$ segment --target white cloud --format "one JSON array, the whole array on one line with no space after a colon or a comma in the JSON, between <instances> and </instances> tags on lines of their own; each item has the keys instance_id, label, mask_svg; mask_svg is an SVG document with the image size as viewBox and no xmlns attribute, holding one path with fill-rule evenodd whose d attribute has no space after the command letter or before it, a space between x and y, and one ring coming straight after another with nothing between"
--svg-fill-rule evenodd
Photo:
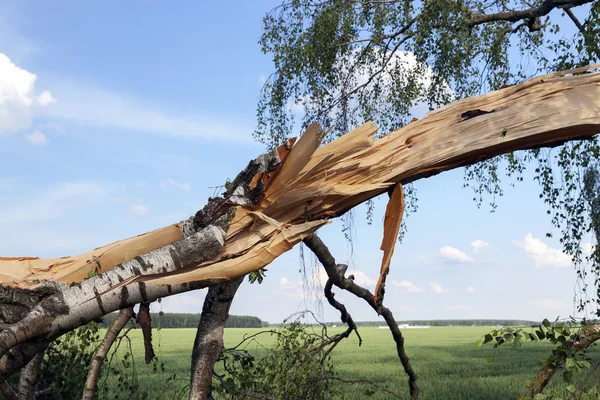
<instances>
[{"instance_id":1,"label":"white cloud","mask_svg":"<svg viewBox=\"0 0 600 400\"><path fill-rule=\"evenodd\" d=\"M585 242L587 243L583 243L583 251L584 255L588 256L591 255L593 248L593 244L590 242Z\"/></svg>"},{"instance_id":2,"label":"white cloud","mask_svg":"<svg viewBox=\"0 0 600 400\"><path fill-rule=\"evenodd\" d=\"M466 287L465 288L465 292L472 293L474 293L476 291L472 286L468 286Z\"/></svg>"},{"instance_id":3,"label":"white cloud","mask_svg":"<svg viewBox=\"0 0 600 400\"><path fill-rule=\"evenodd\" d=\"M224 140L233 140L247 142L252 142L250 133L252 129L250 124L240 124L222 116L189 116L176 112L172 112L154 104L149 104L137 98L124 94L68 81L54 82L51 88L60 100L46 111L47 116L86 126L108 127L129 130L139 132L195 140L201 139Z\"/></svg>"},{"instance_id":4,"label":"white cloud","mask_svg":"<svg viewBox=\"0 0 600 400\"><path fill-rule=\"evenodd\" d=\"M35 94L35 87L36 75L15 65L5 54L0 53L0 134L4 134L18 132L30 127L35 114L39 107L50 104L50 100L54 100L51 93L47 91L43 92L38 99Z\"/></svg>"},{"instance_id":5,"label":"white cloud","mask_svg":"<svg viewBox=\"0 0 600 400\"><path fill-rule=\"evenodd\" d=\"M471 249L473 253L478 253L492 246L488 242L478 239L471 242Z\"/></svg>"},{"instance_id":6,"label":"white cloud","mask_svg":"<svg viewBox=\"0 0 600 400\"><path fill-rule=\"evenodd\" d=\"M361 271L357 270L355 270L347 272L346 276L353 275L355 276L354 282L362 286L375 286L377 282L377 280L371 278Z\"/></svg>"},{"instance_id":7,"label":"white cloud","mask_svg":"<svg viewBox=\"0 0 600 400\"><path fill-rule=\"evenodd\" d=\"M545 311L561 311L567 315L573 308L573 304L568 302L546 298L545 299L535 300L530 301L526 303L526 305L533 306L538 310Z\"/></svg>"},{"instance_id":8,"label":"white cloud","mask_svg":"<svg viewBox=\"0 0 600 400\"><path fill-rule=\"evenodd\" d=\"M49 140L48 139L46 135L42 132L36 129L31 134L25 135L25 139L31 144L35 146L43 146L47 144Z\"/></svg>"},{"instance_id":9,"label":"white cloud","mask_svg":"<svg viewBox=\"0 0 600 400\"><path fill-rule=\"evenodd\" d=\"M411 282L406 280L401 280L403 281L392 281L391 284L392 286L405 290L409 292L424 292L424 289L415 285L415 284Z\"/></svg>"},{"instance_id":10,"label":"white cloud","mask_svg":"<svg viewBox=\"0 0 600 400\"><path fill-rule=\"evenodd\" d=\"M43 106L47 106L48 105L56 102L56 100L49 91L43 91L38 97L38 103Z\"/></svg>"},{"instance_id":11,"label":"white cloud","mask_svg":"<svg viewBox=\"0 0 600 400\"><path fill-rule=\"evenodd\" d=\"M128 209L129 213L136 215L143 216L147 214L148 214L149 210L148 206L144 204L143 200L138 200L137 203L131 204Z\"/></svg>"},{"instance_id":12,"label":"white cloud","mask_svg":"<svg viewBox=\"0 0 600 400\"><path fill-rule=\"evenodd\" d=\"M168 178L166 183L163 183L161 186L165 189L167 189L169 185L176 187L185 191L189 191L191 189L191 185L188 183L179 183L172 179L173 178Z\"/></svg>"},{"instance_id":13,"label":"white cloud","mask_svg":"<svg viewBox=\"0 0 600 400\"><path fill-rule=\"evenodd\" d=\"M432 282L431 281L428 285L431 291L435 293L440 294L448 293L449 291L445 289L438 283Z\"/></svg>"},{"instance_id":14,"label":"white cloud","mask_svg":"<svg viewBox=\"0 0 600 400\"><path fill-rule=\"evenodd\" d=\"M39 190L31 199L24 199L17 204L0 207L0 222L15 222L43 220L58 218L62 216L66 211L76 207L89 206L106 197L108 193L109 189L107 185L99 183L87 182L71 182L69 183L63 183L51 188L44 190Z\"/></svg>"},{"instance_id":15,"label":"white cloud","mask_svg":"<svg viewBox=\"0 0 600 400\"><path fill-rule=\"evenodd\" d=\"M438 251L438 256L444 259L448 263L468 263L473 261L473 259L465 254L465 253L453 247L449 246L444 246Z\"/></svg>"},{"instance_id":16,"label":"white cloud","mask_svg":"<svg viewBox=\"0 0 600 400\"><path fill-rule=\"evenodd\" d=\"M524 237L523 241L514 241L513 243L523 249L528 257L532 259L535 263L535 266L539 268L548 267L554 267L558 268L571 266L572 262L571 257L559 250L550 247L539 239L533 237L531 233L529 233Z\"/></svg>"}]
</instances>

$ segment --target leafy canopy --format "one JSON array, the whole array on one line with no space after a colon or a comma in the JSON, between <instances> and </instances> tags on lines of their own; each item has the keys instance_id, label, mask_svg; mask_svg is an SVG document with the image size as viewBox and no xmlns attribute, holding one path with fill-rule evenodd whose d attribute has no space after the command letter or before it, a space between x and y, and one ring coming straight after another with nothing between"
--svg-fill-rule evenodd
<instances>
[{"instance_id":1,"label":"leafy canopy","mask_svg":"<svg viewBox=\"0 0 600 400\"><path fill-rule=\"evenodd\" d=\"M478 94L522 81L537 74L589 65L600 60L600 2L589 0L432 0L410 1L378 0L287 0L266 15L260 43L263 52L272 56L275 70L263 86L257 108L258 125L255 134L256 139L272 148L291 135L297 121L305 126L315 120L335 128L326 140L330 140L367 120L373 120L386 132L400 128L414 116L461 98ZM598 239L600 221L598 199L598 164L600 148L596 139L578 142L570 142L556 149L535 149L503 155L466 168L465 185L473 188L478 206L489 196L494 210L496 197L503 194L501 177L506 176L520 182L527 166L533 165L535 179L541 184L540 196L547 205L553 226L559 230L563 249L573 257L577 272L581 308L588 302L585 280L590 269L599 283L599 250L593 250L587 255L582 252L582 240L589 234Z\"/></svg>"}]
</instances>

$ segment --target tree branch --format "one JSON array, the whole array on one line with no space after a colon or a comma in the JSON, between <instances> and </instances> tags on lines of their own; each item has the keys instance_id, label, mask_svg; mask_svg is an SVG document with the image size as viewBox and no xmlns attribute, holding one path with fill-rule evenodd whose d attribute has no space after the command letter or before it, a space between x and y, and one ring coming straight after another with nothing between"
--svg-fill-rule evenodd
<instances>
[{"instance_id":1,"label":"tree branch","mask_svg":"<svg viewBox=\"0 0 600 400\"><path fill-rule=\"evenodd\" d=\"M109 351L116 339L118 335L133 315L133 308L131 307L120 310L119 314L107 331L103 340L99 346L90 364L84 387L82 400L93 400L97 389L98 381L104 362Z\"/></svg>"},{"instance_id":2,"label":"tree branch","mask_svg":"<svg viewBox=\"0 0 600 400\"><path fill-rule=\"evenodd\" d=\"M518 399L533 397L537 394L541 393L551 379L557 371L566 361L568 357L581 350L585 349L600 339L600 323L583 327L581 331L575 335L574 339L567 342L567 344L570 349L570 353L564 355L559 358L552 356L548 358L532 380L527 388Z\"/></svg>"},{"instance_id":3,"label":"tree branch","mask_svg":"<svg viewBox=\"0 0 600 400\"><path fill-rule=\"evenodd\" d=\"M567 8L580 6L584 4L590 3L594 0L544 0L539 6L530 8L525 10L521 10L509 11L497 13L480 15L474 14L471 17L468 24L471 27L487 23L500 21L513 22L517 22L523 20L533 20L548 15L554 8Z\"/></svg>"},{"instance_id":4,"label":"tree branch","mask_svg":"<svg viewBox=\"0 0 600 400\"><path fill-rule=\"evenodd\" d=\"M352 317L348 312L345 306L334 298L335 294L331 291L334 283L333 279L329 278L326 283L324 289L324 293L325 297L331 306L340 311L340 318L342 322L347 324L348 326L347 330L340 334L334 336L332 339L325 342L322 347L331 345L324 354L321 361L324 362L327 357L340 341L350 336L353 330L355 332L359 340L359 346L362 346L362 339L359 333L356 325ZM345 271L340 273L344 275Z\"/></svg>"},{"instance_id":5,"label":"tree branch","mask_svg":"<svg viewBox=\"0 0 600 400\"><path fill-rule=\"evenodd\" d=\"M373 294L368 290L354 283L353 276L347 278L344 276L347 266L340 264L336 264L335 259L332 255L327 247L315 233L304 239L304 243L311 249L324 267L328 276L336 286L347 291L364 300L377 312L378 308ZM404 339L391 311L387 307L381 306L381 313L392 334L394 340L396 344L397 353L405 372L409 378L409 386L411 399L418 399L419 389L416 382L418 378L412 367L404 348Z\"/></svg>"},{"instance_id":6,"label":"tree branch","mask_svg":"<svg viewBox=\"0 0 600 400\"><path fill-rule=\"evenodd\" d=\"M600 49L594 43L590 43L589 37L585 31L584 27L579 20L575 15L570 8L565 8L566 13L576 26L579 30L583 37L584 41L588 46L592 47L595 54L598 60L600 60Z\"/></svg>"}]
</instances>

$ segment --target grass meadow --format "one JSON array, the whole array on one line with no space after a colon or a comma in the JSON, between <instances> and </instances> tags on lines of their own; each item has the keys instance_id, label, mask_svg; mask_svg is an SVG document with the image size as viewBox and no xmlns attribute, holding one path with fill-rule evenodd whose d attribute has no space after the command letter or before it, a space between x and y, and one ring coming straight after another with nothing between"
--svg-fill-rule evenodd
<instances>
[{"instance_id":1,"label":"grass meadow","mask_svg":"<svg viewBox=\"0 0 600 400\"><path fill-rule=\"evenodd\" d=\"M493 352L491 346L483 346L477 350L475 343L482 335L490 331L492 327L433 327L429 329L405 329L403 333L406 339L406 350L418 375L422 399L515 399L541 364L541 360L548 356L551 345L544 343L526 343L520 348L503 348L491 361L485 358ZM400 394L406 399L408 391L407 380L396 355L394 343L388 330L375 327L363 327L359 330L364 342L360 348L355 336L341 342L331 355L341 378L352 380L366 378L386 389ZM152 366L145 366L143 359L143 343L140 330L130 331L131 343L135 358L136 369L141 386L147 389L152 398L161 399L187 398L191 349L195 335L195 329L162 329L153 333L155 350L160 360L165 363L166 373L152 373ZM225 332L226 347L237 344L247 335L258 332L262 329L229 328ZM259 337L259 343L250 343L246 348L259 357L272 342L273 338L267 334ZM364 399L366 384L352 384L346 399ZM590 352L594 362L600 358L600 352L595 346ZM390 395L376 392L370 399L388 399ZM561 383L562 377L557 375L551 384ZM590 382L598 384L598 375L591 377ZM342 328L330 328L329 333L335 333Z\"/></svg>"}]
</instances>

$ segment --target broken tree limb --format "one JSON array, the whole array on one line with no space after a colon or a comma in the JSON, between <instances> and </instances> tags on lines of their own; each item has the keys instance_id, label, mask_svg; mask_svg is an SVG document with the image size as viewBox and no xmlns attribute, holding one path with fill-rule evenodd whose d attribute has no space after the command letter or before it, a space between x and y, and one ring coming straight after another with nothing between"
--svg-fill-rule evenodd
<instances>
[{"instance_id":1,"label":"broken tree limb","mask_svg":"<svg viewBox=\"0 0 600 400\"><path fill-rule=\"evenodd\" d=\"M5 372L1 365L8 365L4 357L9 350L23 343L53 337L117 309L225 281L263 267L324 224L366 200L385 192L398 183L403 184L514 150L557 145L569 140L589 138L600 131L600 73L570 75L599 67L592 67L542 76L501 90L455 102L376 140L371 137L378 131L375 125L368 123L317 149L322 132L314 126L306 132L296 152L285 145L253 160L230 185L223 198L210 199L206 207L185 223L176 225L181 232L165 241L180 239L151 250L157 243L142 246L145 237L110 247L113 261L101 260L99 274L91 277L88 261L63 266L56 276L41 266L55 265L57 260L35 260L35 270L30 259L0 260L0 301L10 309L10 321L0 314L0 322L11 326L0 332L0 378ZM19 289L31 289L37 303L32 305L30 300L6 301L2 293L15 292ZM285 165L286 174L276 174ZM28 358L13 354L19 361ZM75 278L85 280L78 282L68 281Z\"/></svg>"},{"instance_id":2,"label":"broken tree limb","mask_svg":"<svg viewBox=\"0 0 600 400\"><path fill-rule=\"evenodd\" d=\"M378 129L374 124L368 123L316 150L322 133L317 125L311 125L299 143L293 147L279 175L276 168L247 168L242 178L249 180L241 192L233 193L226 203L234 208L237 221L226 234L228 246L243 238L250 247L251 236L237 236L247 232L258 219L247 211L257 211L279 223L296 224L303 221L325 219L340 215L360 203L388 190L397 183L404 184L448 170L519 149L554 145L570 140L589 138L600 131L600 72L569 76L599 67L599 65L541 76L522 83L480 96L467 98L450 104L377 140L371 139ZM18 269L31 270L31 260L13 260L0 260L0 271ZM248 196L251 185L265 186L266 196L259 190L256 195L262 196L256 208ZM3 283L22 288L32 284L0 277ZM125 252L130 245L124 243L116 253ZM483 111L477 115L464 119L475 110ZM280 160L276 152L272 153L267 158ZM16 271L10 276L20 276Z\"/></svg>"},{"instance_id":3,"label":"broken tree limb","mask_svg":"<svg viewBox=\"0 0 600 400\"><path fill-rule=\"evenodd\" d=\"M110 349L121 331L133 315L133 307L121 309L118 316L107 330L104 338L98 347L90 364L84 387L82 400L93 400L95 396L99 379L103 364Z\"/></svg>"},{"instance_id":4,"label":"broken tree limb","mask_svg":"<svg viewBox=\"0 0 600 400\"><path fill-rule=\"evenodd\" d=\"M345 277L346 265L336 263L334 258L327 247L315 233L304 239L303 242L317 257L323 266L330 280L338 287L345 290L366 301L375 311L379 313L374 295L368 290L358 285L354 282L353 277ZM419 389L416 382L418 378L404 349L404 338L399 328L391 311L387 308L381 305L380 310L380 314L386 322L396 344L397 353L405 372L409 378L408 382L411 398L413 400L418 399Z\"/></svg>"}]
</instances>

